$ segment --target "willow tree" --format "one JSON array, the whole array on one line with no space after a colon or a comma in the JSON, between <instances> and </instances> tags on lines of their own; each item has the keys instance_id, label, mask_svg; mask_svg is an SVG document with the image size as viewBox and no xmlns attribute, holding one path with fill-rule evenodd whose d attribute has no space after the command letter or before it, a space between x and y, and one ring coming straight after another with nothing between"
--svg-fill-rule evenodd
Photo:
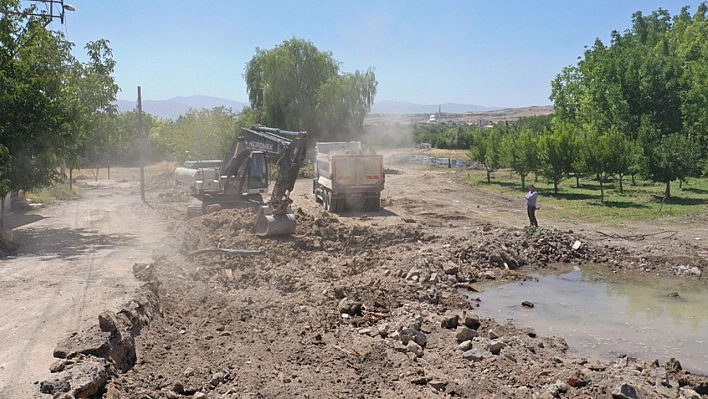
<instances>
[{"instance_id":1,"label":"willow tree","mask_svg":"<svg viewBox=\"0 0 708 399\"><path fill-rule=\"evenodd\" d=\"M331 52L321 51L310 41L297 38L292 38L269 50L257 48L256 53L247 64L244 73L250 104L260 123L292 130L306 130L318 138L337 137L339 131L350 131L363 123L364 116L369 112L375 96L377 84L373 68L369 68L366 72L340 73L340 63L333 57Z\"/></svg>"}]
</instances>

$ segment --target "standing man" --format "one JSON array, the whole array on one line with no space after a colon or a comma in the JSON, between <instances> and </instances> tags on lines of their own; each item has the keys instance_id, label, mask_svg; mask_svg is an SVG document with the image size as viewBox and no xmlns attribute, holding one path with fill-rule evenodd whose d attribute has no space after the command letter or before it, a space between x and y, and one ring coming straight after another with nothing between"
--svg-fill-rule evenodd
<instances>
[{"instance_id":1,"label":"standing man","mask_svg":"<svg viewBox=\"0 0 708 399\"><path fill-rule=\"evenodd\" d=\"M536 201L537 203L538 193L533 185L529 185L529 191L525 196L527 207L527 211L531 227L539 227L535 216L535 212L537 208Z\"/></svg>"}]
</instances>

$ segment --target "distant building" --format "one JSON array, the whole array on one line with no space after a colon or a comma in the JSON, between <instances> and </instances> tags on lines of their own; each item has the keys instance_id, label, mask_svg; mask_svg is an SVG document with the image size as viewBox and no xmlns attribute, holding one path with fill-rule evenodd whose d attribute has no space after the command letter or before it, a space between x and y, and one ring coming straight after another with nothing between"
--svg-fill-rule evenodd
<instances>
[{"instance_id":1,"label":"distant building","mask_svg":"<svg viewBox=\"0 0 708 399\"><path fill-rule=\"evenodd\" d=\"M432 114L431 114L427 123L430 124L437 124L438 122L436 115Z\"/></svg>"}]
</instances>

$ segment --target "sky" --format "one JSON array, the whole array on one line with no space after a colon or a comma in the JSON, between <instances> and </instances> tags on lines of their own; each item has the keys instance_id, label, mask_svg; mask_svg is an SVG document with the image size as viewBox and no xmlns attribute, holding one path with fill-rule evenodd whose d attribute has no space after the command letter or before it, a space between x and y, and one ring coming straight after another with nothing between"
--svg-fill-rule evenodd
<instances>
[{"instance_id":1,"label":"sky","mask_svg":"<svg viewBox=\"0 0 708 399\"><path fill-rule=\"evenodd\" d=\"M693 0L451 0L446 1L388 0L249 0L64 0L76 9L66 13L63 26L57 19L50 27L64 32L75 45L74 55L85 60L84 44L101 38L109 40L117 64L114 76L121 89L117 99L136 101L137 87L141 86L143 100L165 100L178 96L204 95L246 102L248 98L243 73L245 65L254 56L256 48L270 49L294 37L311 41L320 51L330 51L345 73L374 67L378 84L375 101L398 101L426 104L460 103L491 107L520 107L550 104L550 83L563 67L576 64L586 46L591 46L597 37L608 45L611 31L630 29L632 13L639 11L646 15L660 8L666 9L673 17L686 5L692 15L701 2Z\"/></svg>"}]
</instances>

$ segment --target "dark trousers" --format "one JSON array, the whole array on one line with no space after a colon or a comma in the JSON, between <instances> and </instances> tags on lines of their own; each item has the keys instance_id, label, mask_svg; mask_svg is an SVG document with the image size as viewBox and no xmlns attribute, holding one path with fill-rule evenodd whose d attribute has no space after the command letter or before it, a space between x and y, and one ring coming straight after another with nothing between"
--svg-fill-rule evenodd
<instances>
[{"instance_id":1,"label":"dark trousers","mask_svg":"<svg viewBox=\"0 0 708 399\"><path fill-rule=\"evenodd\" d=\"M538 226L537 220L535 216L536 207L531 206L527 206L527 211L531 226L538 227Z\"/></svg>"}]
</instances>

